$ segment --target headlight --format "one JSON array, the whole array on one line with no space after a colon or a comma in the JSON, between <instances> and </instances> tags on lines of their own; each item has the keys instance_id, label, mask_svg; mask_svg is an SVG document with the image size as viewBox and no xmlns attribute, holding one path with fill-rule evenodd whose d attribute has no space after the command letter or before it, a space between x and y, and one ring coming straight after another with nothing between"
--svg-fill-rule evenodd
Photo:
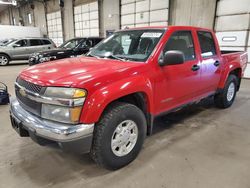
<instances>
[{"instance_id":1,"label":"headlight","mask_svg":"<svg viewBox=\"0 0 250 188\"><path fill-rule=\"evenodd\" d=\"M54 87L48 87L46 90L44 95L47 97L51 97L64 98L68 99L75 98L85 97L86 95L86 91L82 89L70 88Z\"/></svg>"},{"instance_id":2,"label":"headlight","mask_svg":"<svg viewBox=\"0 0 250 188\"><path fill-rule=\"evenodd\" d=\"M79 122L80 114L81 114L82 106L76 107L65 107L53 105L47 104L42 104L42 109L41 113L43 118L50 120L52 120L65 123L76 124Z\"/></svg>"},{"instance_id":3,"label":"headlight","mask_svg":"<svg viewBox=\"0 0 250 188\"><path fill-rule=\"evenodd\" d=\"M85 100L86 95L87 95L86 91L82 89L70 88L52 87L48 87L45 91L44 96L44 100L46 100L47 101L42 104L41 116L46 119L66 123L75 124L79 123L79 120L83 104Z\"/></svg>"}]
</instances>

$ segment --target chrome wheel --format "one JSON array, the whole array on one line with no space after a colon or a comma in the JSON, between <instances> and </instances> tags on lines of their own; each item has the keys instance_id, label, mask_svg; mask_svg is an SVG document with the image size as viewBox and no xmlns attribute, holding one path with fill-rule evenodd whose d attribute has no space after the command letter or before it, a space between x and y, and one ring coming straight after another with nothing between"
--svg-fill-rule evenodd
<instances>
[{"instance_id":1,"label":"chrome wheel","mask_svg":"<svg viewBox=\"0 0 250 188\"><path fill-rule=\"evenodd\" d=\"M127 155L134 147L137 141L138 135L138 128L135 122L131 120L126 120L122 122L116 127L116 128L112 136L111 141L111 148L113 153L117 156L121 157Z\"/></svg>"},{"instance_id":2,"label":"chrome wheel","mask_svg":"<svg viewBox=\"0 0 250 188\"><path fill-rule=\"evenodd\" d=\"M229 102L233 99L235 92L235 86L234 82L231 82L228 88L227 95L227 99Z\"/></svg>"},{"instance_id":3,"label":"chrome wheel","mask_svg":"<svg viewBox=\"0 0 250 188\"><path fill-rule=\"evenodd\" d=\"M8 60L9 61L7 57L5 56L0 56L0 65L4 65L3 66L8 64Z\"/></svg>"}]
</instances>

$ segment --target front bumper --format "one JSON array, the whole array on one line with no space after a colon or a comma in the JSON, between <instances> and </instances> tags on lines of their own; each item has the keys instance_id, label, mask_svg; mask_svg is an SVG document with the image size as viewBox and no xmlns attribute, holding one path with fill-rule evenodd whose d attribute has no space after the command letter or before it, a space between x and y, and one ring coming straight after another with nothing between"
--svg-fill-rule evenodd
<instances>
[{"instance_id":1,"label":"front bumper","mask_svg":"<svg viewBox=\"0 0 250 188\"><path fill-rule=\"evenodd\" d=\"M38 143L46 143L53 142L58 144L62 149L67 150L73 151L79 153L86 153L90 151L93 136L94 124L87 124L69 125L61 123L45 120L30 113L21 107L19 103L16 99L12 99L10 105L10 112L11 122L14 129L22 136L22 134L20 134L20 130L24 131L26 130L31 138Z\"/></svg>"}]
</instances>

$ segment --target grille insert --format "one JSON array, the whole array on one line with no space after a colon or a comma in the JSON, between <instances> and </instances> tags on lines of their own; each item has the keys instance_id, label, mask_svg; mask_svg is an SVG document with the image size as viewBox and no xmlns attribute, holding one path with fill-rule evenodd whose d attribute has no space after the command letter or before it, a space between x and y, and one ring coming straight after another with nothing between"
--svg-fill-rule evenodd
<instances>
[{"instance_id":1,"label":"grille insert","mask_svg":"<svg viewBox=\"0 0 250 188\"><path fill-rule=\"evenodd\" d=\"M30 82L28 82L20 78L19 79L18 77L17 82L20 86L22 86L28 90L36 93L40 93L40 92L42 88L42 86L37 85Z\"/></svg>"},{"instance_id":2,"label":"grille insert","mask_svg":"<svg viewBox=\"0 0 250 188\"><path fill-rule=\"evenodd\" d=\"M28 111L36 115L40 116L41 110L41 103L39 103L35 101L31 100L25 96L23 96L21 95L19 90L20 90L18 86L15 86L15 88L16 96L21 106ZM18 78L16 82L21 86L28 90L32 92L41 94L41 91L43 87L24 80L20 78Z\"/></svg>"}]
</instances>

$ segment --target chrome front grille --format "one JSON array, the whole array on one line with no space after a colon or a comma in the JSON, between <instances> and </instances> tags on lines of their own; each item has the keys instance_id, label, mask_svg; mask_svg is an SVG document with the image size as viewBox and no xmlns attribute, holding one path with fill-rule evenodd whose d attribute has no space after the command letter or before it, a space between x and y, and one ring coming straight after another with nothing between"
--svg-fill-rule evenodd
<instances>
[{"instance_id":1,"label":"chrome front grille","mask_svg":"<svg viewBox=\"0 0 250 188\"><path fill-rule=\"evenodd\" d=\"M36 93L40 93L42 88L42 86L31 83L24 80L19 77L17 80L17 83L21 86L22 86L28 90Z\"/></svg>"},{"instance_id":2,"label":"chrome front grille","mask_svg":"<svg viewBox=\"0 0 250 188\"><path fill-rule=\"evenodd\" d=\"M36 115L40 116L41 112L41 103L39 103L30 99L21 92L20 89L19 87L22 86L22 87L31 92L40 94L42 91L42 89L43 87L26 81L20 78L18 78L16 82L17 82L17 84L21 86L18 87L16 84L15 86L15 91L17 99L22 107L26 110Z\"/></svg>"}]
</instances>

